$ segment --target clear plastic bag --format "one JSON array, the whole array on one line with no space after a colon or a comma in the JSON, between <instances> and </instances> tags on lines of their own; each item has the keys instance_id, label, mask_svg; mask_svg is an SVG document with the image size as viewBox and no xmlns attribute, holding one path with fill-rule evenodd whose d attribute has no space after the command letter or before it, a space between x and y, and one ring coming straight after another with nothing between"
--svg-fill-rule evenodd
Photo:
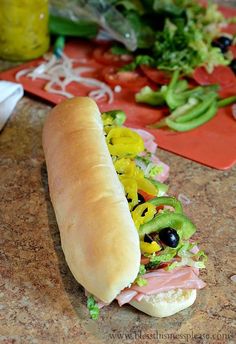
<instances>
[{"instance_id":1,"label":"clear plastic bag","mask_svg":"<svg viewBox=\"0 0 236 344\"><path fill-rule=\"evenodd\" d=\"M73 21L77 21L81 19L87 19L97 23L107 32L109 33L112 38L118 41L123 43L129 50L134 51L137 47L137 40L136 35L134 31L127 20L123 16L113 5L112 7L111 1L99 0L87 0L89 1L81 0L50 0L50 11L53 15L60 16L64 17Z\"/></svg>"}]
</instances>

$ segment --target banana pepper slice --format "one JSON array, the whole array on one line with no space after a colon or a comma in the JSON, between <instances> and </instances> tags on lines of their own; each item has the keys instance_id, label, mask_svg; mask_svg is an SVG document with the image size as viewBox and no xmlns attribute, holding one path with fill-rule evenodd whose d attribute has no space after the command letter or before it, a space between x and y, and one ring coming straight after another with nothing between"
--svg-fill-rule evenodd
<instances>
[{"instance_id":1,"label":"banana pepper slice","mask_svg":"<svg viewBox=\"0 0 236 344\"><path fill-rule=\"evenodd\" d=\"M135 175L136 165L135 167L135 162L127 158L119 158L121 159L117 159L114 163L114 166L116 170L116 172L120 175L124 175L128 177L132 177Z\"/></svg>"},{"instance_id":2,"label":"banana pepper slice","mask_svg":"<svg viewBox=\"0 0 236 344\"><path fill-rule=\"evenodd\" d=\"M138 204L138 193L137 182L132 178L127 177L123 176L119 176L120 180L124 188L127 200L128 201L130 210L137 204Z\"/></svg>"},{"instance_id":3,"label":"banana pepper slice","mask_svg":"<svg viewBox=\"0 0 236 344\"><path fill-rule=\"evenodd\" d=\"M151 181L150 181L144 177L143 178L137 179L137 181L138 189L143 191L148 194L154 196L156 196L158 193L157 187L152 184Z\"/></svg>"},{"instance_id":4,"label":"banana pepper slice","mask_svg":"<svg viewBox=\"0 0 236 344\"><path fill-rule=\"evenodd\" d=\"M133 219L136 227L138 229L143 224L148 222L153 219L153 218L157 211L156 212L156 208L153 204L146 202L137 206L131 213Z\"/></svg>"},{"instance_id":5,"label":"banana pepper slice","mask_svg":"<svg viewBox=\"0 0 236 344\"><path fill-rule=\"evenodd\" d=\"M123 175L127 177L133 178L137 182L137 186L138 190L141 190L145 192L150 195L156 196L158 192L157 188L149 180L144 177L144 173L143 172L140 168L135 165L135 162L128 158L120 158L115 161L114 164L116 170L119 175Z\"/></svg>"},{"instance_id":6,"label":"banana pepper slice","mask_svg":"<svg viewBox=\"0 0 236 344\"><path fill-rule=\"evenodd\" d=\"M144 143L140 135L133 131L128 128L120 127L115 127L117 128L112 128L109 132L106 139L107 141L108 148L110 152L111 155L119 157L128 157L133 158L135 157L144 150Z\"/></svg>"},{"instance_id":7,"label":"banana pepper slice","mask_svg":"<svg viewBox=\"0 0 236 344\"><path fill-rule=\"evenodd\" d=\"M159 244L155 241L150 242L152 243L143 242L145 241L140 241L140 246L141 252L146 253L152 254L153 253L161 250L161 248Z\"/></svg>"}]
</instances>

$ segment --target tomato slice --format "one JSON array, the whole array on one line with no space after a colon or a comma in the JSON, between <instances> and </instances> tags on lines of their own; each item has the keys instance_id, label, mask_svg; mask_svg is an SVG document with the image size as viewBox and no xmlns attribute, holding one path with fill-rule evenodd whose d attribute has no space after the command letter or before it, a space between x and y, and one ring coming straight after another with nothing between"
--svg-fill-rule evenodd
<instances>
[{"instance_id":1,"label":"tomato slice","mask_svg":"<svg viewBox=\"0 0 236 344\"><path fill-rule=\"evenodd\" d=\"M141 256L141 264L144 264L145 265L149 263L150 262L150 258L143 256Z\"/></svg>"},{"instance_id":2,"label":"tomato slice","mask_svg":"<svg viewBox=\"0 0 236 344\"><path fill-rule=\"evenodd\" d=\"M110 47L99 47L94 50L93 55L94 59L98 62L107 66L108 65L117 67L121 67L125 65L126 64L130 63L133 59L132 55L124 54L120 55L116 55L111 52Z\"/></svg>"},{"instance_id":3,"label":"tomato slice","mask_svg":"<svg viewBox=\"0 0 236 344\"><path fill-rule=\"evenodd\" d=\"M146 65L141 65L140 67L143 73L152 81L156 83L161 85L168 84L171 78L171 76L166 72L159 70L155 68L150 67Z\"/></svg>"},{"instance_id":4,"label":"tomato slice","mask_svg":"<svg viewBox=\"0 0 236 344\"><path fill-rule=\"evenodd\" d=\"M229 24L221 29L221 32L226 33L233 35L235 35L236 33L236 23L229 23Z\"/></svg>"},{"instance_id":5,"label":"tomato slice","mask_svg":"<svg viewBox=\"0 0 236 344\"><path fill-rule=\"evenodd\" d=\"M236 58L236 45L232 46L230 46L229 49L233 55L234 58Z\"/></svg>"},{"instance_id":6,"label":"tomato slice","mask_svg":"<svg viewBox=\"0 0 236 344\"><path fill-rule=\"evenodd\" d=\"M212 73L208 73L204 67L199 67L194 71L193 78L198 84L202 85L219 84L222 88L231 86L236 85L236 78L233 72L229 67L225 66L216 66L213 71Z\"/></svg>"},{"instance_id":7,"label":"tomato slice","mask_svg":"<svg viewBox=\"0 0 236 344\"><path fill-rule=\"evenodd\" d=\"M232 7L228 6L230 7L226 6L219 6L220 13L221 12L224 16L226 18L231 18L235 16L236 16L236 9Z\"/></svg>"},{"instance_id":8,"label":"tomato slice","mask_svg":"<svg viewBox=\"0 0 236 344\"><path fill-rule=\"evenodd\" d=\"M110 86L114 87L118 85L122 87L123 88L128 88L133 91L137 91L144 86L149 84L149 82L147 78L143 76L141 76L138 72L134 71L118 71L118 69L113 67L108 67L104 69L103 74L104 79Z\"/></svg>"}]
</instances>

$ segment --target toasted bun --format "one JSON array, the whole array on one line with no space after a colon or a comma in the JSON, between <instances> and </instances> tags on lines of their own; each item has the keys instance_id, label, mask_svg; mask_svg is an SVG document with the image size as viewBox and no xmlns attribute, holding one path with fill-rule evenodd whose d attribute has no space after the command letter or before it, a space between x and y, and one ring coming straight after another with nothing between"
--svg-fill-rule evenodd
<instances>
[{"instance_id":1,"label":"toasted bun","mask_svg":"<svg viewBox=\"0 0 236 344\"><path fill-rule=\"evenodd\" d=\"M62 247L69 267L77 281L88 291L104 302L111 302L121 290L134 281L139 271L140 259L139 237L131 216L126 198L121 184L115 170L106 144L99 110L96 104L92 99L85 97L80 97L64 101L54 108L47 118L43 131L43 148L45 153L48 175L50 194L60 231Z\"/></svg>"},{"instance_id":2,"label":"toasted bun","mask_svg":"<svg viewBox=\"0 0 236 344\"><path fill-rule=\"evenodd\" d=\"M151 316L158 317L165 317L170 316L190 306L195 302L196 296L196 289L176 289L156 294L155 295L145 296L143 298L140 302L136 301L131 301L130 304L134 307Z\"/></svg>"}]
</instances>

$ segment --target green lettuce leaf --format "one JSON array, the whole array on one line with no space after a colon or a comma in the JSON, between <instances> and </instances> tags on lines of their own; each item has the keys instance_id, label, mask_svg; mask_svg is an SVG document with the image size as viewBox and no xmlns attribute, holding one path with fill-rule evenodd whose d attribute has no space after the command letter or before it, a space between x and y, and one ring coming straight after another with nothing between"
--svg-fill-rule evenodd
<instances>
[{"instance_id":1,"label":"green lettuce leaf","mask_svg":"<svg viewBox=\"0 0 236 344\"><path fill-rule=\"evenodd\" d=\"M146 269L144 264L140 264L139 272L138 275L142 275L146 273Z\"/></svg>"},{"instance_id":2,"label":"green lettuce leaf","mask_svg":"<svg viewBox=\"0 0 236 344\"><path fill-rule=\"evenodd\" d=\"M137 277L135 281L135 282L139 287L146 286L148 283L147 279L141 277Z\"/></svg>"},{"instance_id":3,"label":"green lettuce leaf","mask_svg":"<svg viewBox=\"0 0 236 344\"><path fill-rule=\"evenodd\" d=\"M87 307L91 317L93 320L97 320L99 317L99 308L93 296L91 295L90 294L87 298Z\"/></svg>"},{"instance_id":4,"label":"green lettuce leaf","mask_svg":"<svg viewBox=\"0 0 236 344\"><path fill-rule=\"evenodd\" d=\"M189 266L194 267L201 269L201 268L205 268L205 264L207 260L207 255L202 250L195 254L189 251L197 244L195 243L191 243L188 241L181 241L176 248L164 247L166 248L157 255L155 253L151 255L145 255L150 258L150 263L147 264L146 268L152 268L156 267L162 263L170 262L174 258L178 256L181 260L179 261L175 261L167 267L167 270L172 270L177 267L185 266Z\"/></svg>"}]
</instances>

